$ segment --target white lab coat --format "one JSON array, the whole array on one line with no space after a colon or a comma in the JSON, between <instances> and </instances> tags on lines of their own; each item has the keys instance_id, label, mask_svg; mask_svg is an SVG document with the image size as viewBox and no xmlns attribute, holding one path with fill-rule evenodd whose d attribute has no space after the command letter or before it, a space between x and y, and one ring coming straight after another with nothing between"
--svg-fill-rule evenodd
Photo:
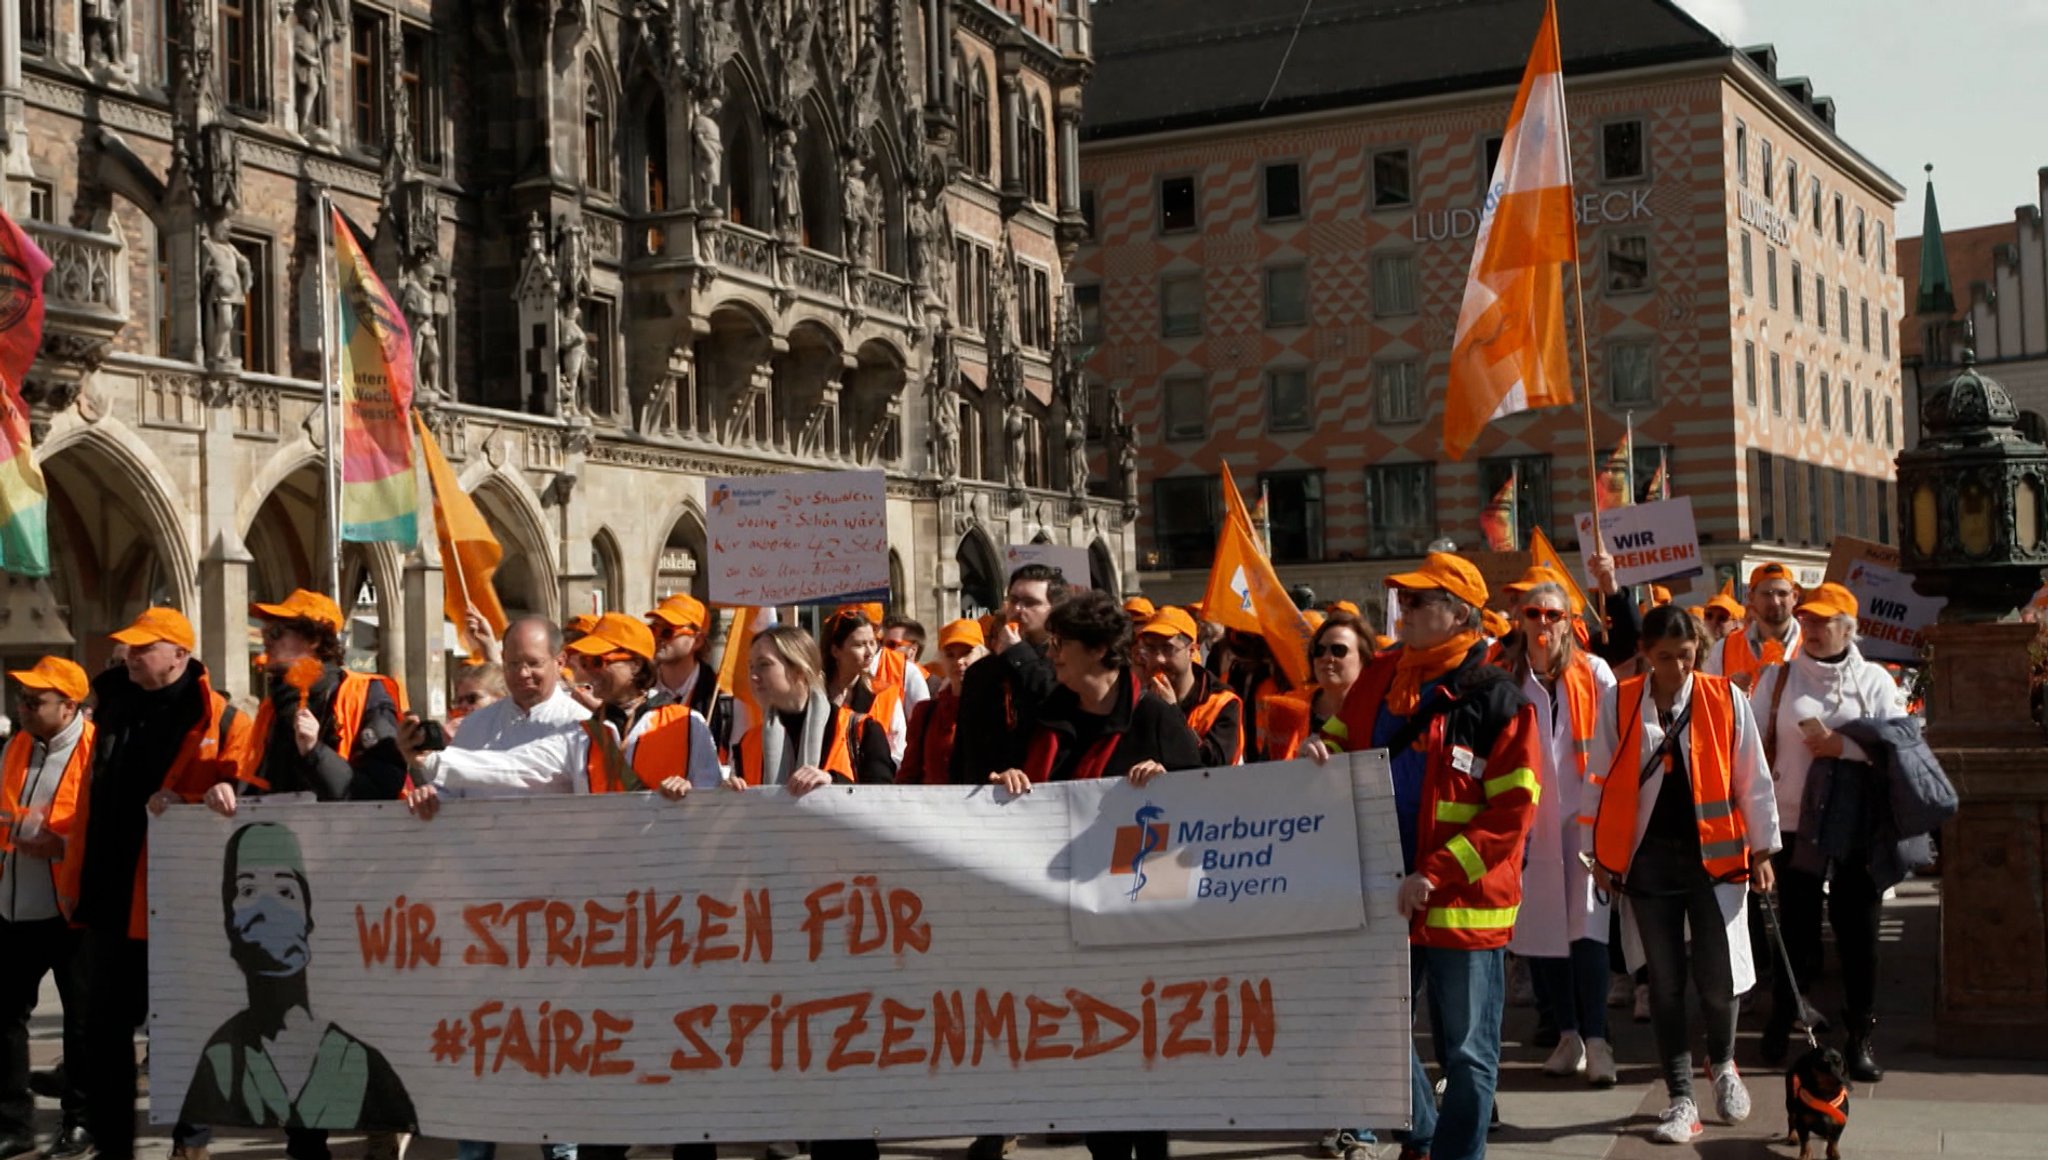
<instances>
[{"instance_id":1,"label":"white lab coat","mask_svg":"<svg viewBox=\"0 0 2048 1160\"><path fill-rule=\"evenodd\" d=\"M1775 791L1762 754L1761 738L1747 699L1737 690L1731 690L1731 710L1734 720L1731 762L1731 789L1744 819L1749 847L1753 852L1776 852L1781 846ZM1747 884L1735 883L1715 887L1725 924L1735 995L1749 991L1756 983L1746 916ZM1610 777L1640 777L1640 770L1612 768L1619 744L1617 694L1606 695L1592 754L1593 767L1611 770ZM1640 785L1633 852L1640 845L1666 774L1659 768ZM1641 701L1642 752L1646 757L1661 744L1665 733L1658 720L1655 700L1646 689ZM1643 965L1644 956L1629 906L1623 905L1624 952L1631 971ZM1674 714L1682 712L1692 696L1695 679L1689 675L1673 703ZM1687 769L1693 768L1690 728L1676 742ZM1588 789L1588 815L1597 810L1598 793ZM1590 825L1583 839L1591 848Z\"/></svg>"},{"instance_id":2,"label":"white lab coat","mask_svg":"<svg viewBox=\"0 0 2048 1160\"><path fill-rule=\"evenodd\" d=\"M1597 897L1591 874L1578 855L1587 847L1584 831L1578 821L1585 783L1576 763L1569 709L1561 704L1554 710L1549 692L1533 674L1525 677L1520 688L1536 710L1542 729L1539 743L1541 791L1526 846L1522 899L1509 949L1520 956L1568 958L1571 942L1583 938L1606 943L1610 926L1608 906ZM1605 660L1588 654L1596 692L1595 705L1611 713L1616 680ZM1589 752L1588 772L1594 771Z\"/></svg>"}]
</instances>

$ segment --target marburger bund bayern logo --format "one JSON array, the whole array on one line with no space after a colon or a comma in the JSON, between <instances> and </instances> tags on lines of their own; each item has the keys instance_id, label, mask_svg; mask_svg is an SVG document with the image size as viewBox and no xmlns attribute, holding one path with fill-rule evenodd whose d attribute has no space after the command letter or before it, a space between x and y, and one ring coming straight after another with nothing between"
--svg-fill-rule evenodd
<instances>
[{"instance_id":1,"label":"marburger bund bayern logo","mask_svg":"<svg viewBox=\"0 0 2048 1160\"><path fill-rule=\"evenodd\" d=\"M1276 849L1302 835L1319 831L1326 815L1315 814L1249 819L1234 814L1225 820L1196 819L1171 822L1164 809L1149 800L1134 812L1132 824L1115 829L1110 874L1132 879L1125 896L1131 903L1180 901L1192 898L1234 903L1246 898L1288 893L1288 877L1273 873Z\"/></svg>"}]
</instances>

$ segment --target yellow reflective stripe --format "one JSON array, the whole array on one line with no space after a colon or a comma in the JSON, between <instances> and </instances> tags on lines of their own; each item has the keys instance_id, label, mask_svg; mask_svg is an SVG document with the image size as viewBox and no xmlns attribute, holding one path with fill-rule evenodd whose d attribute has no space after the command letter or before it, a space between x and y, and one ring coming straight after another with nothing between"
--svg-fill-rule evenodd
<instances>
[{"instance_id":1,"label":"yellow reflective stripe","mask_svg":"<svg viewBox=\"0 0 2048 1160\"><path fill-rule=\"evenodd\" d=\"M1483 805L1446 801L1438 801L1435 807L1435 817L1437 821L1463 825L1477 817L1483 810Z\"/></svg>"},{"instance_id":2,"label":"yellow reflective stripe","mask_svg":"<svg viewBox=\"0 0 2048 1160\"><path fill-rule=\"evenodd\" d=\"M1540 784L1537 776L1533 770L1527 767L1522 767L1502 776L1485 780L1483 785L1486 796L1489 800L1501 794L1518 788L1527 790L1533 802L1540 797Z\"/></svg>"},{"instance_id":3,"label":"yellow reflective stripe","mask_svg":"<svg viewBox=\"0 0 2048 1160\"><path fill-rule=\"evenodd\" d=\"M1348 727L1341 719L1333 716L1327 719L1321 728L1321 732L1326 736L1342 741L1349 741Z\"/></svg>"},{"instance_id":4,"label":"yellow reflective stripe","mask_svg":"<svg viewBox=\"0 0 2048 1160\"><path fill-rule=\"evenodd\" d=\"M1452 837L1445 845L1445 849L1455 857L1466 874L1469 882L1476 882L1486 874L1487 868L1470 841L1462 833Z\"/></svg>"},{"instance_id":5,"label":"yellow reflective stripe","mask_svg":"<svg viewBox=\"0 0 2048 1160\"><path fill-rule=\"evenodd\" d=\"M1496 929L1512 927L1515 923L1519 907L1493 908L1432 908L1426 912L1425 926L1440 929Z\"/></svg>"}]
</instances>

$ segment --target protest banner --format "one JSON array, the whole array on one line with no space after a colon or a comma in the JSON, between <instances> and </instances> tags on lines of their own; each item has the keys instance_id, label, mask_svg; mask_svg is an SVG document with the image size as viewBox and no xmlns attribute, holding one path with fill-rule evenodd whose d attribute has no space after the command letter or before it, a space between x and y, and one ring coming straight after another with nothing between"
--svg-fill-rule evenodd
<instances>
[{"instance_id":1,"label":"protest banner","mask_svg":"<svg viewBox=\"0 0 2048 1160\"><path fill-rule=\"evenodd\" d=\"M699 792L676 804L645 794L454 801L423 823L392 802L271 805L254 798L231 820L198 806L174 807L150 823L151 1116L162 1124L203 1110L215 1125L406 1126L439 1138L648 1144L1131 1129L1260 1130L1342 1123L1391 1128L1409 1122L1407 926L1393 906L1402 866L1385 751L1344 756L1321 772L1304 763L1163 775L1143 792L1168 818L1226 822L1350 810L1357 839L1347 851L1328 820L1304 835L1347 864L1364 916L1318 933L1261 935L1268 911L1331 905L1306 879L1272 884L1266 867L1201 873L1200 882L1267 880L1259 890L1212 889L1187 913L1186 942L1167 953L1141 937L1077 945L1074 881L1118 873L1099 843L1074 839L1074 795L1094 795L1108 813L1085 819L1084 835L1132 819L1117 783L1042 785L1014 800L991 787L837 787L796 798L779 791ZM291 1055L262 1029L297 1029ZM268 1084L298 1060L303 1084Z\"/></svg>"},{"instance_id":2,"label":"protest banner","mask_svg":"<svg viewBox=\"0 0 2048 1160\"><path fill-rule=\"evenodd\" d=\"M1948 603L1947 597L1921 595L1913 589L1913 576L1899 570L1899 549L1851 536L1836 536L1834 550L1828 554L1827 578L1856 594L1856 631L1861 637L1856 646L1870 660L1919 664L1927 643L1927 633Z\"/></svg>"},{"instance_id":3,"label":"protest banner","mask_svg":"<svg viewBox=\"0 0 2048 1160\"><path fill-rule=\"evenodd\" d=\"M1624 587L1695 575L1703 571L1690 496L1670 500L1632 505L1598 512L1599 524L1606 550L1615 560L1617 582ZM1575 523L1582 558L1595 554L1594 512L1578 514Z\"/></svg>"},{"instance_id":4,"label":"protest banner","mask_svg":"<svg viewBox=\"0 0 2048 1160\"><path fill-rule=\"evenodd\" d=\"M881 471L844 471L714 479L707 480L707 534L710 550L710 601L727 606L762 606L888 599L890 587L884 475Z\"/></svg>"},{"instance_id":5,"label":"protest banner","mask_svg":"<svg viewBox=\"0 0 2048 1160\"><path fill-rule=\"evenodd\" d=\"M1843 534L1834 538L1824 577L1827 582L1847 584L1852 566L1860 562L1872 563L1897 572L1901 567L1901 557L1898 549L1873 541Z\"/></svg>"},{"instance_id":6,"label":"protest banner","mask_svg":"<svg viewBox=\"0 0 2048 1160\"><path fill-rule=\"evenodd\" d=\"M1070 588L1092 588L1091 566L1086 548L1034 543L1008 545L1005 550L1005 580L1019 568L1028 564L1046 564L1058 570Z\"/></svg>"}]
</instances>

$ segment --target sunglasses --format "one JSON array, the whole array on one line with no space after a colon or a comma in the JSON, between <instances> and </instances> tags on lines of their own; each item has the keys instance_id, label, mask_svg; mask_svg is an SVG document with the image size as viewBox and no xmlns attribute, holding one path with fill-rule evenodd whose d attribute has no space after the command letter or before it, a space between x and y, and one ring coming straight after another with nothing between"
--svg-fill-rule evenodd
<instances>
[{"instance_id":1,"label":"sunglasses","mask_svg":"<svg viewBox=\"0 0 2048 1160\"><path fill-rule=\"evenodd\" d=\"M1404 609L1421 609L1440 603L1443 598L1441 593L1433 591L1420 592L1402 591L1397 594L1398 604Z\"/></svg>"},{"instance_id":2,"label":"sunglasses","mask_svg":"<svg viewBox=\"0 0 2048 1160\"><path fill-rule=\"evenodd\" d=\"M1731 614L1723 612L1710 611L1704 614L1704 619L1711 623L1725 623L1731 619Z\"/></svg>"},{"instance_id":3,"label":"sunglasses","mask_svg":"<svg viewBox=\"0 0 2048 1160\"><path fill-rule=\"evenodd\" d=\"M1350 655L1352 650L1350 645L1342 643L1316 644L1312 650L1311 655L1312 659L1319 659L1328 656L1332 658L1341 660L1346 658Z\"/></svg>"},{"instance_id":4,"label":"sunglasses","mask_svg":"<svg viewBox=\"0 0 2048 1160\"><path fill-rule=\"evenodd\" d=\"M1522 609L1522 615L1524 619L1533 622L1541 622L1547 624L1556 624L1565 619L1566 613L1562 610L1533 607Z\"/></svg>"},{"instance_id":5,"label":"sunglasses","mask_svg":"<svg viewBox=\"0 0 2048 1160\"><path fill-rule=\"evenodd\" d=\"M473 692L456 698L455 705L472 708L480 707L492 700L489 694L478 692Z\"/></svg>"}]
</instances>

